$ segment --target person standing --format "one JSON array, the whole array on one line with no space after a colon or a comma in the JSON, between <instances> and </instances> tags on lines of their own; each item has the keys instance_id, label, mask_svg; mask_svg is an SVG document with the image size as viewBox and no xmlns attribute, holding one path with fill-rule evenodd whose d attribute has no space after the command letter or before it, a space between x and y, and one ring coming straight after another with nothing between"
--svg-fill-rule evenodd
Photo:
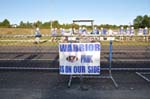
<instances>
[{"instance_id":1,"label":"person standing","mask_svg":"<svg viewBox=\"0 0 150 99\"><path fill-rule=\"evenodd\" d=\"M57 36L57 28L52 28L51 31L52 36Z\"/></svg>"},{"instance_id":2,"label":"person standing","mask_svg":"<svg viewBox=\"0 0 150 99\"><path fill-rule=\"evenodd\" d=\"M123 36L124 34L124 27L121 27L120 30L120 36Z\"/></svg>"},{"instance_id":3,"label":"person standing","mask_svg":"<svg viewBox=\"0 0 150 99\"><path fill-rule=\"evenodd\" d=\"M122 41L124 37L123 38L124 32L124 27L121 27L120 29L120 33L119 37L120 35L120 40Z\"/></svg>"},{"instance_id":4,"label":"person standing","mask_svg":"<svg viewBox=\"0 0 150 99\"><path fill-rule=\"evenodd\" d=\"M83 32L82 27L79 27L79 31L78 29L79 35L82 35L82 30Z\"/></svg>"},{"instance_id":5,"label":"person standing","mask_svg":"<svg viewBox=\"0 0 150 99\"><path fill-rule=\"evenodd\" d=\"M57 36L57 28L52 28L51 31L52 38L51 39L52 42L56 41L56 37L54 36Z\"/></svg>"},{"instance_id":6,"label":"person standing","mask_svg":"<svg viewBox=\"0 0 150 99\"><path fill-rule=\"evenodd\" d=\"M127 27L126 30L126 41L129 41L130 31L130 27Z\"/></svg>"},{"instance_id":7,"label":"person standing","mask_svg":"<svg viewBox=\"0 0 150 99\"><path fill-rule=\"evenodd\" d=\"M147 34L147 32L148 28L146 26L143 31L143 35L146 36Z\"/></svg>"},{"instance_id":8,"label":"person standing","mask_svg":"<svg viewBox=\"0 0 150 99\"><path fill-rule=\"evenodd\" d=\"M113 36L113 32L112 29L109 29L108 31L108 35L111 36Z\"/></svg>"},{"instance_id":9,"label":"person standing","mask_svg":"<svg viewBox=\"0 0 150 99\"><path fill-rule=\"evenodd\" d=\"M131 40L135 41L135 38L133 37L135 34L134 27L131 27L130 32L130 36Z\"/></svg>"},{"instance_id":10,"label":"person standing","mask_svg":"<svg viewBox=\"0 0 150 99\"><path fill-rule=\"evenodd\" d=\"M37 27L35 31L35 43L38 44L40 43L40 39L42 36L39 28Z\"/></svg>"},{"instance_id":11,"label":"person standing","mask_svg":"<svg viewBox=\"0 0 150 99\"><path fill-rule=\"evenodd\" d=\"M99 34L99 29L98 31L97 27L95 27L93 32L95 32L92 34L96 34L94 35Z\"/></svg>"},{"instance_id":12,"label":"person standing","mask_svg":"<svg viewBox=\"0 0 150 99\"><path fill-rule=\"evenodd\" d=\"M135 35L134 31L134 27L131 27L130 34L130 36L134 36Z\"/></svg>"},{"instance_id":13,"label":"person standing","mask_svg":"<svg viewBox=\"0 0 150 99\"><path fill-rule=\"evenodd\" d=\"M65 29L64 28L60 28L61 37L62 36L66 35L65 34Z\"/></svg>"},{"instance_id":14,"label":"person standing","mask_svg":"<svg viewBox=\"0 0 150 99\"><path fill-rule=\"evenodd\" d=\"M143 36L143 29L141 28L139 28L138 32L138 36Z\"/></svg>"},{"instance_id":15,"label":"person standing","mask_svg":"<svg viewBox=\"0 0 150 99\"><path fill-rule=\"evenodd\" d=\"M101 33L103 36L107 36L107 30L103 28L101 28Z\"/></svg>"},{"instance_id":16,"label":"person standing","mask_svg":"<svg viewBox=\"0 0 150 99\"><path fill-rule=\"evenodd\" d=\"M144 42L145 40L148 41L147 32L148 32L148 28L146 26L143 31L144 39L143 37Z\"/></svg>"}]
</instances>

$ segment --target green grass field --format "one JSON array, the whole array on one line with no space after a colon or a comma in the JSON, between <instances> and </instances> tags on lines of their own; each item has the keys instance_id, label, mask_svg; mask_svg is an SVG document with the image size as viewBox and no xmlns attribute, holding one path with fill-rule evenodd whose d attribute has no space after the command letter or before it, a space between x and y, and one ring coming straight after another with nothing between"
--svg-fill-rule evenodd
<instances>
[{"instance_id":1,"label":"green grass field","mask_svg":"<svg viewBox=\"0 0 150 99\"><path fill-rule=\"evenodd\" d=\"M35 29L29 28L0 28L0 35L33 35L35 31ZM50 34L50 29L40 29L41 33L44 34Z\"/></svg>"}]
</instances>

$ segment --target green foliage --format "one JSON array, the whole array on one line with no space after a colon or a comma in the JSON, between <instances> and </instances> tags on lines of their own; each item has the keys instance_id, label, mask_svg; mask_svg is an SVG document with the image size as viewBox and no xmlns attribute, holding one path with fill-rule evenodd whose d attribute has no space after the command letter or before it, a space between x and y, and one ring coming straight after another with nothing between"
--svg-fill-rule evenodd
<instances>
[{"instance_id":1,"label":"green foliage","mask_svg":"<svg viewBox=\"0 0 150 99\"><path fill-rule=\"evenodd\" d=\"M8 19L4 19L3 22L0 22L0 27L10 28L8 27L10 27L10 23Z\"/></svg>"},{"instance_id":2,"label":"green foliage","mask_svg":"<svg viewBox=\"0 0 150 99\"><path fill-rule=\"evenodd\" d=\"M58 21L56 20L52 22L53 29L54 28L60 28L60 25Z\"/></svg>"},{"instance_id":3,"label":"green foliage","mask_svg":"<svg viewBox=\"0 0 150 99\"><path fill-rule=\"evenodd\" d=\"M137 28L141 28L150 27L150 17L147 16L149 15L146 15L142 16L138 16L134 19L133 24L134 22L134 27Z\"/></svg>"},{"instance_id":4,"label":"green foliage","mask_svg":"<svg viewBox=\"0 0 150 99\"><path fill-rule=\"evenodd\" d=\"M79 25L77 24L72 24L72 27L76 29L80 28L79 27Z\"/></svg>"},{"instance_id":5,"label":"green foliage","mask_svg":"<svg viewBox=\"0 0 150 99\"><path fill-rule=\"evenodd\" d=\"M50 22L46 22L42 24L41 28L44 28L49 29L50 27Z\"/></svg>"},{"instance_id":6,"label":"green foliage","mask_svg":"<svg viewBox=\"0 0 150 99\"><path fill-rule=\"evenodd\" d=\"M142 25L143 29L145 27L150 27L149 21L150 22L149 18L146 14L143 18Z\"/></svg>"},{"instance_id":7,"label":"green foliage","mask_svg":"<svg viewBox=\"0 0 150 99\"><path fill-rule=\"evenodd\" d=\"M38 21L34 23L34 27L40 27L42 24L42 22L38 20Z\"/></svg>"},{"instance_id":8,"label":"green foliage","mask_svg":"<svg viewBox=\"0 0 150 99\"><path fill-rule=\"evenodd\" d=\"M21 21L18 27L21 28L32 28L32 23L28 22L24 23L26 22Z\"/></svg>"},{"instance_id":9,"label":"green foliage","mask_svg":"<svg viewBox=\"0 0 150 99\"><path fill-rule=\"evenodd\" d=\"M111 29L118 29L120 27L116 25L103 24L98 26L97 26L100 30L100 28Z\"/></svg>"}]
</instances>

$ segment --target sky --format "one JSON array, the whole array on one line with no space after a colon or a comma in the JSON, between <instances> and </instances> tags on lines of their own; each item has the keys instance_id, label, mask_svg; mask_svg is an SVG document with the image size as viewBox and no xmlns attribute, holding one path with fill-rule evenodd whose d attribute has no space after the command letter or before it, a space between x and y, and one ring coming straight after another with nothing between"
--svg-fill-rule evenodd
<instances>
[{"instance_id":1,"label":"sky","mask_svg":"<svg viewBox=\"0 0 150 99\"><path fill-rule=\"evenodd\" d=\"M58 20L61 24L64 23L72 23L73 18L74 19L93 19L95 24L104 24L127 25L131 22L139 15L149 15L150 17L150 0L0 0L0 22L7 18L11 23L12 24L19 24L21 20L22 21L27 22L27 21L32 22L39 20L43 22L45 22L53 20Z\"/></svg>"}]
</instances>

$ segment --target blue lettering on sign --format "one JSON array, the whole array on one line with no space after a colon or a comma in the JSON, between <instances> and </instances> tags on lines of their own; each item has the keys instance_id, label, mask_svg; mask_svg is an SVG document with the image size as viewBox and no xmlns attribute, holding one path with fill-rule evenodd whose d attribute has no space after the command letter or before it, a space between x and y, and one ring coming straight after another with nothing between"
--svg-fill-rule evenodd
<instances>
[{"instance_id":1,"label":"blue lettering on sign","mask_svg":"<svg viewBox=\"0 0 150 99\"><path fill-rule=\"evenodd\" d=\"M77 45L73 45L74 51L77 52L79 51L79 49Z\"/></svg>"},{"instance_id":2,"label":"blue lettering on sign","mask_svg":"<svg viewBox=\"0 0 150 99\"><path fill-rule=\"evenodd\" d=\"M76 74L81 73L79 74L83 73L87 73L86 72L90 74L93 73L91 74L96 73L98 73L99 75L100 71L100 66L87 66L87 72L86 70L86 66L73 66L73 69L72 66L62 66L64 65L60 66L60 73L67 73L65 74L69 73L68 74L74 73L74 74L78 73Z\"/></svg>"},{"instance_id":3,"label":"blue lettering on sign","mask_svg":"<svg viewBox=\"0 0 150 99\"><path fill-rule=\"evenodd\" d=\"M60 69L59 69L61 73L64 73L64 66L60 66Z\"/></svg>"},{"instance_id":4,"label":"blue lettering on sign","mask_svg":"<svg viewBox=\"0 0 150 99\"><path fill-rule=\"evenodd\" d=\"M100 51L100 44L95 44L95 51Z\"/></svg>"},{"instance_id":5,"label":"blue lettering on sign","mask_svg":"<svg viewBox=\"0 0 150 99\"><path fill-rule=\"evenodd\" d=\"M68 44L68 51L71 52L72 50L72 45L70 44Z\"/></svg>"},{"instance_id":6,"label":"blue lettering on sign","mask_svg":"<svg viewBox=\"0 0 150 99\"><path fill-rule=\"evenodd\" d=\"M85 73L85 66L74 66L73 70L75 70L72 72L77 73Z\"/></svg>"},{"instance_id":7,"label":"blue lettering on sign","mask_svg":"<svg viewBox=\"0 0 150 99\"><path fill-rule=\"evenodd\" d=\"M89 44L89 51L93 51L94 49L94 48L93 44Z\"/></svg>"},{"instance_id":8,"label":"blue lettering on sign","mask_svg":"<svg viewBox=\"0 0 150 99\"><path fill-rule=\"evenodd\" d=\"M88 66L88 73L100 73L100 66Z\"/></svg>"},{"instance_id":9,"label":"blue lettering on sign","mask_svg":"<svg viewBox=\"0 0 150 99\"><path fill-rule=\"evenodd\" d=\"M65 66L65 73L72 73L72 67L70 66Z\"/></svg>"},{"instance_id":10,"label":"blue lettering on sign","mask_svg":"<svg viewBox=\"0 0 150 99\"><path fill-rule=\"evenodd\" d=\"M81 63L92 63L93 62L92 57L92 55L81 55Z\"/></svg>"},{"instance_id":11,"label":"blue lettering on sign","mask_svg":"<svg viewBox=\"0 0 150 99\"><path fill-rule=\"evenodd\" d=\"M101 50L100 45L101 44L60 44L59 49L61 52L76 52L89 51L100 51Z\"/></svg>"},{"instance_id":12,"label":"blue lettering on sign","mask_svg":"<svg viewBox=\"0 0 150 99\"><path fill-rule=\"evenodd\" d=\"M63 44L62 44L59 46L60 48L59 47L60 51L65 52L67 51L67 45Z\"/></svg>"},{"instance_id":13,"label":"blue lettering on sign","mask_svg":"<svg viewBox=\"0 0 150 99\"><path fill-rule=\"evenodd\" d=\"M79 50L82 51L84 51L84 45L82 44L79 45Z\"/></svg>"}]
</instances>

